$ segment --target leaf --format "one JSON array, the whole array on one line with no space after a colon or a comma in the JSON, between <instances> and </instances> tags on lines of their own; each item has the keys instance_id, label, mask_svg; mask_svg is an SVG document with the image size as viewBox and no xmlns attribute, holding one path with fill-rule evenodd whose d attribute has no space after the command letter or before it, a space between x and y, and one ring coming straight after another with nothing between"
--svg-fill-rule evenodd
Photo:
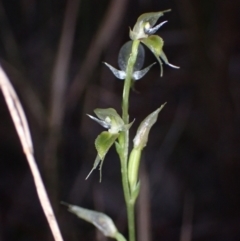
<instances>
[{"instance_id":1,"label":"leaf","mask_svg":"<svg viewBox=\"0 0 240 241\"><path fill-rule=\"evenodd\" d=\"M113 144L119 135L120 134L113 134L109 132L105 131L104 131L99 135L98 136L95 141L95 146L97 150L99 156L101 160L104 160L105 155L106 155L109 150L109 149Z\"/></svg>"},{"instance_id":2,"label":"leaf","mask_svg":"<svg viewBox=\"0 0 240 241\"><path fill-rule=\"evenodd\" d=\"M118 231L115 225L110 217L103 213L87 209L77 206L68 204L64 202L61 203L65 205L68 207L68 211L69 211L76 215L80 218L90 223L91 223L97 228L107 237L116 238Z\"/></svg>"},{"instance_id":3,"label":"leaf","mask_svg":"<svg viewBox=\"0 0 240 241\"><path fill-rule=\"evenodd\" d=\"M161 108L159 108L155 111L146 117L141 123L137 131L137 133L133 141L135 150L136 149L138 149L142 150L146 145L148 141L148 137L150 130L157 120L159 112L162 110L166 103L164 103L164 104L159 107Z\"/></svg>"}]
</instances>

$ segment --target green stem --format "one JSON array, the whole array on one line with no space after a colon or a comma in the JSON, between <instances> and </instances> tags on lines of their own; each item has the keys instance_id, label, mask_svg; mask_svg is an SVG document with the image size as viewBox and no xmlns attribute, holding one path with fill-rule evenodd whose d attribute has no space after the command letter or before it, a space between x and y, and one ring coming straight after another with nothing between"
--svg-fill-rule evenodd
<instances>
[{"instance_id":1,"label":"green stem","mask_svg":"<svg viewBox=\"0 0 240 241\"><path fill-rule=\"evenodd\" d=\"M125 200L127 209L128 225L129 237L129 241L135 241L135 220L134 207L134 203L131 198L130 190L128 180L128 163L129 141L129 131L124 131L119 138L120 145L122 146L122 152L120 155L121 162L122 182ZM134 40L132 46L132 52L130 55L127 66L126 73L126 78L124 84L123 94L122 107L122 117L125 124L129 124L129 116L128 112L129 106L129 95L131 86L133 70L134 65L136 61L138 51L139 41L140 40Z\"/></svg>"},{"instance_id":2,"label":"green stem","mask_svg":"<svg viewBox=\"0 0 240 241\"><path fill-rule=\"evenodd\" d=\"M129 117L128 113L129 103L129 94L131 86L132 77L134 64L135 64L137 56L139 43L140 43L139 40L134 40L132 46L132 52L129 58L126 71L126 78L124 84L123 94L122 107L122 116L123 120L126 124L129 123Z\"/></svg>"}]
</instances>

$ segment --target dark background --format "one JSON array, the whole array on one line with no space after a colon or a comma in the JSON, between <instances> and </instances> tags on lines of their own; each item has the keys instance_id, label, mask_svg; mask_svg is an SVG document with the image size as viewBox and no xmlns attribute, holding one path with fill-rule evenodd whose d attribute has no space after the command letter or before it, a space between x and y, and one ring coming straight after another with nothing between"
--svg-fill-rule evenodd
<instances>
[{"instance_id":1,"label":"dark background","mask_svg":"<svg viewBox=\"0 0 240 241\"><path fill-rule=\"evenodd\" d=\"M98 108L113 107L121 112L121 97L123 82L116 79L101 62L105 61L116 67L119 48L128 40L129 26L133 27L138 16L145 12L158 11L171 8L172 12L166 14L160 19L169 21L157 32L165 41L164 49L170 63L181 66L179 71L164 65L164 78L159 77L159 66L155 65L147 75L137 83L135 87L139 93L131 92L130 114L132 119L137 118L130 132L133 138L140 121L166 101L168 102L159 117L150 134L150 139L144 151L141 170L142 190L137 209L139 220L137 224L139 237L138 241L191 241L240 241L240 72L240 1L212 0L132 0L91 0L50 0L46 1L28 0L1 0L0 5L0 62L13 84L24 106L32 134L37 162L52 202L65 240L106 240L96 232L94 227L67 212L65 207L60 205L61 200L77 205L102 211L112 217L120 231L127 237L126 216L120 178L120 168L118 159L113 149L108 153L103 166L103 182L98 183L99 173L96 169L86 182L85 178L92 166L96 153L94 146L94 139L103 129L87 117L86 113L93 114L93 109ZM4 100L1 94L0 104L0 241L28 241L53 240L38 199L31 174ZM155 61L151 53L146 50L145 66Z\"/></svg>"}]
</instances>

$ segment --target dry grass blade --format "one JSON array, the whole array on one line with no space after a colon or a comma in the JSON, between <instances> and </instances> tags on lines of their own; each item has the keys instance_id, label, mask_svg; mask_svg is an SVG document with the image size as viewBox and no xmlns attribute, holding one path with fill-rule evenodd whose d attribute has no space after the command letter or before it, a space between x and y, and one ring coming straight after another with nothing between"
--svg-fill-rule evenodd
<instances>
[{"instance_id":1,"label":"dry grass blade","mask_svg":"<svg viewBox=\"0 0 240 241\"><path fill-rule=\"evenodd\" d=\"M63 241L57 222L55 217L48 197L43 183L33 154L33 147L30 133L27 121L22 107L18 97L8 78L0 65L0 87L8 107L10 114L19 137L21 143L32 173L36 187L37 193L44 212L54 237L55 241Z\"/></svg>"}]
</instances>

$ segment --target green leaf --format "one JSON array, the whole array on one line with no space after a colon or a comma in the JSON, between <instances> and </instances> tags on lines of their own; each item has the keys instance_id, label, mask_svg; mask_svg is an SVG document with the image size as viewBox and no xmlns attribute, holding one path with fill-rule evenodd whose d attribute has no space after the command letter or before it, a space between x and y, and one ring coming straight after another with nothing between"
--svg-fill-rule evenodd
<instances>
[{"instance_id":1,"label":"green leaf","mask_svg":"<svg viewBox=\"0 0 240 241\"><path fill-rule=\"evenodd\" d=\"M146 145L148 141L148 137L150 130L157 120L159 112L162 110L166 103L165 102L162 106L155 111L146 117L141 123L137 131L137 133L133 141L135 150L136 149L138 149L142 150Z\"/></svg>"},{"instance_id":2,"label":"green leaf","mask_svg":"<svg viewBox=\"0 0 240 241\"><path fill-rule=\"evenodd\" d=\"M149 27L153 27L161 16L163 16L165 12L167 12L171 11L169 8L168 10L156 12L152 12L143 14L138 18L136 23L134 26L133 30L130 30L130 37L132 40L139 39L147 38L149 36L144 32L144 28Z\"/></svg>"},{"instance_id":3,"label":"green leaf","mask_svg":"<svg viewBox=\"0 0 240 241\"><path fill-rule=\"evenodd\" d=\"M97 228L107 237L116 238L118 231L114 223L110 217L103 213L87 209L83 208L78 206L72 205L63 202L61 203L65 205L68 207L68 211L69 211L76 215L80 218L90 223L91 223Z\"/></svg>"},{"instance_id":4,"label":"green leaf","mask_svg":"<svg viewBox=\"0 0 240 241\"><path fill-rule=\"evenodd\" d=\"M120 134L113 134L109 132L105 131L104 131L99 135L98 136L95 141L95 146L97 150L99 156L101 160L104 160L105 155L106 155L109 150L109 149L113 144L119 135Z\"/></svg>"}]
</instances>

